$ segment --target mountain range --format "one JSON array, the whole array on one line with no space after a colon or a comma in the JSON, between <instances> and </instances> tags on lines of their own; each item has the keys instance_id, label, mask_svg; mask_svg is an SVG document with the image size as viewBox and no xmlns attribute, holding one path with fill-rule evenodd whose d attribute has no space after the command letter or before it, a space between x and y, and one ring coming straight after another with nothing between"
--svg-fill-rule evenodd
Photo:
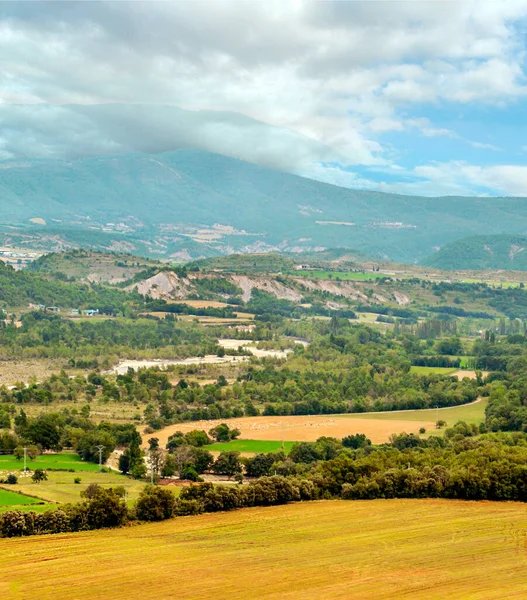
<instances>
[{"instance_id":1,"label":"mountain range","mask_svg":"<svg viewBox=\"0 0 527 600\"><path fill-rule=\"evenodd\" d=\"M182 149L159 154L135 153L73 160L31 159L0 162L1 241L13 244L39 246L48 250L78 245L123 250L155 256L191 258L229 253L285 250L296 252L338 247L347 247L376 257L410 263L432 260L429 256L447 244L468 236L527 233L527 198L420 197L347 189L301 177L225 156L195 149ZM432 259L441 259L438 252Z\"/></svg>"},{"instance_id":2,"label":"mountain range","mask_svg":"<svg viewBox=\"0 0 527 600\"><path fill-rule=\"evenodd\" d=\"M437 252L422 261L424 266L449 270L497 270L501 269L523 271L527 270L527 236L511 235L501 235L475 236L464 238L446 245Z\"/></svg>"}]
</instances>

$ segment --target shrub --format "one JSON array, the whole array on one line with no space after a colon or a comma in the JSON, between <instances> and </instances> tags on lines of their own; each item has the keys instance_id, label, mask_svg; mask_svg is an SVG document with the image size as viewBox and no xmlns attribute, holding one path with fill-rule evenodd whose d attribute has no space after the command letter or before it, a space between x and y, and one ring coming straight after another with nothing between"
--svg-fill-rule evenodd
<instances>
[{"instance_id":1,"label":"shrub","mask_svg":"<svg viewBox=\"0 0 527 600\"><path fill-rule=\"evenodd\" d=\"M18 478L13 474L9 474L6 479L5 483L8 484L13 485L17 484L18 480Z\"/></svg>"},{"instance_id":2,"label":"shrub","mask_svg":"<svg viewBox=\"0 0 527 600\"><path fill-rule=\"evenodd\" d=\"M20 511L5 511L0 517L0 532L3 537L12 537L25 536L34 534L34 526L35 514L34 512L24 513Z\"/></svg>"},{"instance_id":3,"label":"shrub","mask_svg":"<svg viewBox=\"0 0 527 600\"><path fill-rule=\"evenodd\" d=\"M168 519L173 517L175 513L175 496L169 489L156 486L148 485L141 493L135 507L137 518L143 521L159 521Z\"/></svg>"},{"instance_id":4,"label":"shrub","mask_svg":"<svg viewBox=\"0 0 527 600\"><path fill-rule=\"evenodd\" d=\"M71 531L71 523L68 513L60 509L55 510L50 510L40 514L36 514L34 524L35 533L42 534L47 534L62 533Z\"/></svg>"},{"instance_id":5,"label":"shrub","mask_svg":"<svg viewBox=\"0 0 527 600\"><path fill-rule=\"evenodd\" d=\"M180 473L180 479L192 481L196 482L203 481L196 470L192 464L185 464Z\"/></svg>"},{"instance_id":6,"label":"shrub","mask_svg":"<svg viewBox=\"0 0 527 600\"><path fill-rule=\"evenodd\" d=\"M34 483L39 483L42 481L46 481L48 478L47 474L44 470L40 469L36 469L33 474L31 478Z\"/></svg>"},{"instance_id":7,"label":"shrub","mask_svg":"<svg viewBox=\"0 0 527 600\"><path fill-rule=\"evenodd\" d=\"M189 500L178 498L175 503L174 514L176 516L187 516L192 515L199 514L203 512L203 508L201 504L198 500L192 499L187 499Z\"/></svg>"}]
</instances>

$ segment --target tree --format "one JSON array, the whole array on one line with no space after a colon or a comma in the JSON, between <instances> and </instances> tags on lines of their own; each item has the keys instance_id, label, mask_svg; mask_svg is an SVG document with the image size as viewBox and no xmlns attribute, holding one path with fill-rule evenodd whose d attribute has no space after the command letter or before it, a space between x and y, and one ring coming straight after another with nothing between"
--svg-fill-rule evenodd
<instances>
[{"instance_id":1,"label":"tree","mask_svg":"<svg viewBox=\"0 0 527 600\"><path fill-rule=\"evenodd\" d=\"M142 454L139 444L139 442L135 437L130 443L130 447L125 449L119 458L119 469L123 474L127 474L133 472L135 468L143 463Z\"/></svg>"},{"instance_id":2,"label":"tree","mask_svg":"<svg viewBox=\"0 0 527 600\"><path fill-rule=\"evenodd\" d=\"M150 450L151 450L159 448L159 439L155 437L148 439L149 449Z\"/></svg>"},{"instance_id":3,"label":"tree","mask_svg":"<svg viewBox=\"0 0 527 600\"><path fill-rule=\"evenodd\" d=\"M129 473L130 469L130 454L128 449L122 453L119 457L118 467L122 474L125 475Z\"/></svg>"},{"instance_id":4,"label":"tree","mask_svg":"<svg viewBox=\"0 0 527 600\"><path fill-rule=\"evenodd\" d=\"M226 423L222 423L209 430L209 434L218 442L227 442L237 438L240 435L240 431L237 429L230 429Z\"/></svg>"},{"instance_id":5,"label":"tree","mask_svg":"<svg viewBox=\"0 0 527 600\"><path fill-rule=\"evenodd\" d=\"M186 464L183 468L180 473L180 479L184 480L195 481L193 482L203 481L196 470L192 464Z\"/></svg>"},{"instance_id":6,"label":"tree","mask_svg":"<svg viewBox=\"0 0 527 600\"><path fill-rule=\"evenodd\" d=\"M240 461L240 452L236 451L225 451L220 453L220 454L212 466L214 473L221 475L226 475L230 478L236 474L242 472L242 465Z\"/></svg>"},{"instance_id":7,"label":"tree","mask_svg":"<svg viewBox=\"0 0 527 600\"><path fill-rule=\"evenodd\" d=\"M342 439L342 445L348 448L357 449L372 445L371 444L371 440L368 439L365 434L352 434L347 436Z\"/></svg>"},{"instance_id":8,"label":"tree","mask_svg":"<svg viewBox=\"0 0 527 600\"><path fill-rule=\"evenodd\" d=\"M44 470L40 469L36 469L33 474L31 478L34 483L39 483L48 479L48 475L47 474Z\"/></svg>"},{"instance_id":9,"label":"tree","mask_svg":"<svg viewBox=\"0 0 527 600\"><path fill-rule=\"evenodd\" d=\"M137 518L144 521L159 521L168 519L174 516L175 504L175 495L167 488L157 486L147 485L141 493L137 501L135 509Z\"/></svg>"},{"instance_id":10,"label":"tree","mask_svg":"<svg viewBox=\"0 0 527 600\"><path fill-rule=\"evenodd\" d=\"M21 429L25 437L34 444L40 446L44 449L61 450L62 448L60 441L64 425L64 420L62 416L56 413L42 413L39 417L32 419L28 419L27 423L27 427Z\"/></svg>"},{"instance_id":11,"label":"tree","mask_svg":"<svg viewBox=\"0 0 527 600\"><path fill-rule=\"evenodd\" d=\"M185 434L184 438L187 443L192 446L199 447L210 444L212 442L204 430L192 430Z\"/></svg>"},{"instance_id":12,"label":"tree","mask_svg":"<svg viewBox=\"0 0 527 600\"><path fill-rule=\"evenodd\" d=\"M88 500L79 507L85 511L86 522L89 529L96 529L110 527L117 527L123 524L126 520L128 516L128 510L124 500L125 490L121 487L107 489L92 484L84 491L87 492L91 488L90 493L83 496Z\"/></svg>"},{"instance_id":13,"label":"tree","mask_svg":"<svg viewBox=\"0 0 527 600\"><path fill-rule=\"evenodd\" d=\"M149 457L150 467L155 475L158 476L163 468L165 461L165 451L158 447L149 450Z\"/></svg>"},{"instance_id":14,"label":"tree","mask_svg":"<svg viewBox=\"0 0 527 600\"><path fill-rule=\"evenodd\" d=\"M116 443L114 438L110 432L102 430L87 431L80 439L77 446L77 452L83 460L95 463L99 463L99 453L98 446L103 446L102 455L102 462L105 463L115 448Z\"/></svg>"},{"instance_id":15,"label":"tree","mask_svg":"<svg viewBox=\"0 0 527 600\"><path fill-rule=\"evenodd\" d=\"M462 354L462 343L458 337L454 337L454 336L443 340L440 340L437 344L437 349L438 353L442 354L451 355Z\"/></svg>"},{"instance_id":16,"label":"tree","mask_svg":"<svg viewBox=\"0 0 527 600\"><path fill-rule=\"evenodd\" d=\"M191 450L191 463L194 467L198 474L201 474L208 470L214 461L213 455L207 450L203 448L196 448L192 447Z\"/></svg>"}]
</instances>

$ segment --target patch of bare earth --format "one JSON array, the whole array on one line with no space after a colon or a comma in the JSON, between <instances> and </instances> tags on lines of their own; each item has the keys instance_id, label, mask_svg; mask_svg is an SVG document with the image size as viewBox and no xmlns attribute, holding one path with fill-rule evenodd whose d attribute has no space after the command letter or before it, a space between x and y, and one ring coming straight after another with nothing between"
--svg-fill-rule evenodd
<instances>
[{"instance_id":1,"label":"patch of bare earth","mask_svg":"<svg viewBox=\"0 0 527 600\"><path fill-rule=\"evenodd\" d=\"M137 283L126 289L131 289L136 288L139 293L143 295L148 295L155 299L172 299L183 298L187 296L190 290L190 281L186 279L180 279L174 272L160 272L152 277L143 281Z\"/></svg>"},{"instance_id":2,"label":"patch of bare earth","mask_svg":"<svg viewBox=\"0 0 527 600\"><path fill-rule=\"evenodd\" d=\"M324 291L334 295L342 296L354 300L364 302L368 300L368 298L355 284L341 281L340 282L332 281L325 279L316 279L316 280L300 278L295 278L295 281L299 284L303 285L309 291Z\"/></svg>"},{"instance_id":3,"label":"patch of bare earth","mask_svg":"<svg viewBox=\"0 0 527 600\"><path fill-rule=\"evenodd\" d=\"M232 275L230 278L233 283L242 290L242 299L246 302L251 299L253 289L258 289L276 297L276 298L289 300L295 302L299 302L303 296L297 290L286 286L270 277L250 277L243 275Z\"/></svg>"},{"instance_id":4,"label":"patch of bare earth","mask_svg":"<svg viewBox=\"0 0 527 600\"><path fill-rule=\"evenodd\" d=\"M476 377L476 372L472 370L459 370L451 374L456 377L460 380L460 381L465 378L468 378L472 380L475 380L477 376ZM482 376L485 377L488 375L488 371L482 371Z\"/></svg>"}]
</instances>

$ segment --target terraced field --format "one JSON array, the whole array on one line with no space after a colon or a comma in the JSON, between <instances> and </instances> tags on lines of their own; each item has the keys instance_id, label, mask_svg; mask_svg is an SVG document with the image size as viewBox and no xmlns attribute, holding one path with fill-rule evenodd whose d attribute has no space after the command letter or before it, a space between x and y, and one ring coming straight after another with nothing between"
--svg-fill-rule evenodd
<instances>
[{"instance_id":1,"label":"terraced field","mask_svg":"<svg viewBox=\"0 0 527 600\"><path fill-rule=\"evenodd\" d=\"M189 600L309 599L444 600L498 600L527 597L527 510L524 504L433 500L379 500L358 502L330 501L295 504L278 507L246 509L231 513L209 514L117 530L0 540L0 597L5 600L54 600L59 597L86 600L96 598L139 600L149 597Z\"/></svg>"}]
</instances>

